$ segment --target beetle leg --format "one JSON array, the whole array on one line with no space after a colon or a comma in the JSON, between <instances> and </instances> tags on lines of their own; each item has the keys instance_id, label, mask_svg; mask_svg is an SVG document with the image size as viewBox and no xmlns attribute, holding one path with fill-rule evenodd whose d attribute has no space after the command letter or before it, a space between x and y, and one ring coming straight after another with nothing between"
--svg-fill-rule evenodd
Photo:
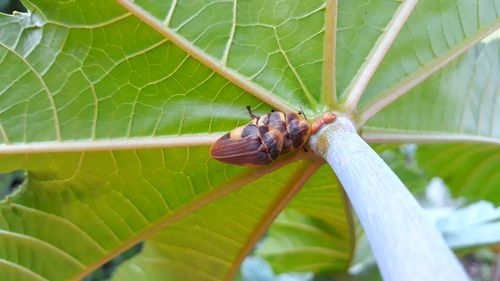
<instances>
[{"instance_id":1,"label":"beetle leg","mask_svg":"<svg viewBox=\"0 0 500 281\"><path fill-rule=\"evenodd\" d=\"M306 147L304 145L303 148L304 152L306 152L307 154L308 151Z\"/></svg>"},{"instance_id":2,"label":"beetle leg","mask_svg":"<svg viewBox=\"0 0 500 281\"><path fill-rule=\"evenodd\" d=\"M251 108L252 107L248 106L245 108L247 109L249 114L252 119L255 118L257 118L257 122L260 116L256 115L252 113Z\"/></svg>"},{"instance_id":3,"label":"beetle leg","mask_svg":"<svg viewBox=\"0 0 500 281\"><path fill-rule=\"evenodd\" d=\"M298 113L298 114L303 115L306 120L307 120L307 118L304 112L302 107L300 105L300 109L301 109Z\"/></svg>"}]
</instances>

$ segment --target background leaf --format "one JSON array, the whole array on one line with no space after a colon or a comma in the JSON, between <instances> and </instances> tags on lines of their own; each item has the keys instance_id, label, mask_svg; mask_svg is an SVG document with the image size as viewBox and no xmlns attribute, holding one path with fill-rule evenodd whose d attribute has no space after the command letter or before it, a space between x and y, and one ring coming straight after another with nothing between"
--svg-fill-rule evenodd
<instances>
[{"instance_id":1,"label":"background leaf","mask_svg":"<svg viewBox=\"0 0 500 281\"><path fill-rule=\"evenodd\" d=\"M371 119L363 129L363 134L369 137L381 138L394 136L395 138L402 137L401 141L412 138L417 141L421 138L428 141L441 139L451 141L469 140L474 141L497 142L500 137L500 102L498 98L500 87L499 81L500 73L500 40L493 40L487 43L479 44L407 94L395 102Z\"/></svg>"},{"instance_id":2,"label":"background leaf","mask_svg":"<svg viewBox=\"0 0 500 281\"><path fill-rule=\"evenodd\" d=\"M337 272L346 270L352 255L352 234L349 229L352 222L346 219L349 215L350 210L343 205L344 195L330 171L330 167L325 165L313 176L271 227L261 246L257 250L257 255L264 257L272 266L276 273L291 272Z\"/></svg>"},{"instance_id":3,"label":"background leaf","mask_svg":"<svg viewBox=\"0 0 500 281\"><path fill-rule=\"evenodd\" d=\"M499 206L500 202L500 175L498 169L500 165L500 150L498 145L474 144L453 144L449 145L444 144L440 145L421 145L417 154L420 165L431 175L441 177L450 188L454 196L462 196L466 198L471 202L479 200L488 200Z\"/></svg>"}]
</instances>

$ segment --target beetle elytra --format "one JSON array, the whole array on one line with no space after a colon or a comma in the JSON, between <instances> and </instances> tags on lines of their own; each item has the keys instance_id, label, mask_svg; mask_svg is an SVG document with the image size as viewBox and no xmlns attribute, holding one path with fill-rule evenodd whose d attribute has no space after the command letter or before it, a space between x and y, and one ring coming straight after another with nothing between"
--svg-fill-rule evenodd
<instances>
[{"instance_id":1,"label":"beetle elytra","mask_svg":"<svg viewBox=\"0 0 500 281\"><path fill-rule=\"evenodd\" d=\"M212 146L210 150L211 156L215 159L225 163L248 166L269 164L273 161L280 155L301 147L307 142L310 135L318 130L323 124L332 122L335 118L334 113L325 113L320 121L314 120L313 125L309 124L302 112L283 112L273 111L264 115L260 116L253 114L249 106L247 106L248 112L252 119L248 124L238 127L227 133L217 140Z\"/></svg>"}]
</instances>

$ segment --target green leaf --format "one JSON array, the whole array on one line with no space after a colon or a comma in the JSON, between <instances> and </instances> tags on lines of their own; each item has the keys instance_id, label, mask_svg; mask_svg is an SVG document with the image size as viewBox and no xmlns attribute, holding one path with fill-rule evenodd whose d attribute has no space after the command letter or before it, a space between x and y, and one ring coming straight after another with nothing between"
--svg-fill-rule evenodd
<instances>
[{"instance_id":1,"label":"green leaf","mask_svg":"<svg viewBox=\"0 0 500 281\"><path fill-rule=\"evenodd\" d=\"M310 167L310 163L304 163L299 167L293 166L268 175L216 202L194 213L190 216L153 236L147 243L143 252L122 266L116 274L113 280L162 280L166 276L173 280L226 280L238 270L239 266L234 260L241 261L245 257L248 247L252 247L272 221L279 210L283 198L289 196L294 187L293 183L298 181L296 176L287 181L279 180L286 179L286 174L292 173L300 177L309 176L311 168L315 171L317 167ZM349 248L349 236L338 246ZM347 256L340 256L336 259L340 261L348 262ZM338 222L336 226L347 227L345 222ZM331 205L338 202L328 200Z\"/></svg>"},{"instance_id":2,"label":"green leaf","mask_svg":"<svg viewBox=\"0 0 500 281\"><path fill-rule=\"evenodd\" d=\"M380 139L387 138L400 139L400 141L435 141L441 139L445 141L478 141L500 143L500 108L498 79L500 72L499 56L500 40L496 39L489 42L479 44L407 94L389 106L370 120L362 131L366 137Z\"/></svg>"},{"instance_id":3,"label":"green leaf","mask_svg":"<svg viewBox=\"0 0 500 281\"><path fill-rule=\"evenodd\" d=\"M425 174L422 168L418 164L416 160L416 155L415 151L418 146L412 145L399 146L393 145L373 145L374 150L378 152L382 158L393 170L404 183L409 190L415 195L418 195L423 193L431 178Z\"/></svg>"},{"instance_id":4,"label":"green leaf","mask_svg":"<svg viewBox=\"0 0 500 281\"><path fill-rule=\"evenodd\" d=\"M272 1L268 0L252 1L174 1L159 10L158 4L143 0L135 3L144 9L137 12L139 17L154 16L158 24L170 30L187 41L191 52L201 51L216 63L233 71L234 75L255 87L259 87L268 95L282 103L286 103L296 108L300 106L316 110L321 96L321 75L323 64L323 35L326 4L324 0L298 1Z\"/></svg>"},{"instance_id":5,"label":"green leaf","mask_svg":"<svg viewBox=\"0 0 500 281\"><path fill-rule=\"evenodd\" d=\"M292 273L274 274L274 273L271 267L266 261L259 257L255 256L248 256L242 264L241 273L235 281L274 281L278 280L287 281L312 281L314 278L314 274L309 272L310 273Z\"/></svg>"},{"instance_id":6,"label":"green leaf","mask_svg":"<svg viewBox=\"0 0 500 281\"><path fill-rule=\"evenodd\" d=\"M372 61L373 44L386 34L401 6L399 2L376 1L366 4L361 1L338 3L324 0L186 1L127 0L105 1L62 1L35 0L25 3L30 13L0 16L0 171L26 170L28 175L23 187L0 204L0 237L6 246L0 252L0 280L55 280L78 279L137 243L146 240L144 252L123 266L116 276L139 274L135 266L140 265L144 274L154 273L194 280L230 279L272 221L323 162L310 153L291 153L268 166L253 168L223 165L210 159L208 146L225 132L248 122L247 104L261 114L273 109L294 111L303 106L308 116L320 114L326 108L342 108L335 100L333 87L340 91L350 86L366 61ZM335 176L325 167L291 206L283 218L295 216L309 227L327 226L335 241L320 241L340 255L330 258L332 264L313 268L317 270L341 270L349 261L352 246L349 221L344 199L332 185ZM467 24L474 21L467 17L477 15L479 24L453 40L452 44L412 71L419 72L430 64L450 60L456 52L469 46L498 24L498 16L492 13L491 1L480 2L478 10L437 10L433 1L421 1L415 17L404 30L401 38L411 37L409 30L427 31L427 24L459 14ZM393 76L386 66L401 63L392 48L368 91L370 99L410 76ZM184 259L202 271L176 267L175 261ZM324 185L328 199L317 197ZM439 5L454 6L452 1L441 1ZM428 53L409 51L409 57ZM420 18L429 13L429 21ZM219 225L233 226L231 231ZM185 253L179 247L191 247ZM351 50L357 57L350 60Z\"/></svg>"},{"instance_id":7,"label":"green leaf","mask_svg":"<svg viewBox=\"0 0 500 281\"><path fill-rule=\"evenodd\" d=\"M242 168L222 165L206 158L207 148L177 148L175 149L48 154L40 154L4 157L1 163L3 171L13 167L21 167L29 171L28 181L15 195L7 199L1 206L0 226L2 230L0 237L5 244L13 246L2 248L1 257L9 263L16 264L18 275L26 272L51 280L66 280L79 276L108 258L133 245L164 226L169 225L233 189L250 181L258 176L259 172L239 174L240 180L228 179L242 172ZM18 278L7 278L7 272L0 270L0 279L13 280ZM214 176L208 177L214 170L222 172Z\"/></svg>"},{"instance_id":8,"label":"green leaf","mask_svg":"<svg viewBox=\"0 0 500 281\"><path fill-rule=\"evenodd\" d=\"M489 33L494 31L500 27L500 14L499 10L500 4L497 0L489 0L477 2L473 2L466 0L448 0L442 1L424 0L418 2L417 6L400 32L368 86L360 102L359 109L366 120L385 106L431 75L434 71L459 55Z\"/></svg>"},{"instance_id":9,"label":"green leaf","mask_svg":"<svg viewBox=\"0 0 500 281\"><path fill-rule=\"evenodd\" d=\"M453 195L457 197L463 196L471 201L484 200L490 201L497 205L500 205L500 176L497 169L500 165L500 150L498 145L474 144L443 144L441 145L420 145L417 154L419 164L431 175L441 177L450 188Z\"/></svg>"},{"instance_id":10,"label":"green leaf","mask_svg":"<svg viewBox=\"0 0 500 281\"><path fill-rule=\"evenodd\" d=\"M350 221L346 221L345 216L349 210L345 209L338 209L343 205L339 204L344 200L344 195L340 188L331 177L330 168L325 166L313 176L271 227L261 246L257 250L257 254L265 258L277 273L290 272L343 272L348 268L352 254L351 246L353 237L349 230L341 228L352 225Z\"/></svg>"},{"instance_id":11,"label":"green leaf","mask_svg":"<svg viewBox=\"0 0 500 281\"><path fill-rule=\"evenodd\" d=\"M0 115L3 143L34 143L43 141L80 140L162 136L226 131L249 119L244 107L249 104L260 106L260 102L196 60L121 7L111 2L94 7L99 2L85 1L55 5L52 1L36 2L37 6L30 15L2 16L0 20L0 59L0 79L6 82L1 84ZM58 13L59 9L67 9L68 12ZM85 13L72 12L82 9ZM96 14L96 9L102 12Z\"/></svg>"},{"instance_id":12,"label":"green leaf","mask_svg":"<svg viewBox=\"0 0 500 281\"><path fill-rule=\"evenodd\" d=\"M4 271L0 271L1 279L19 279L23 277L54 280L78 278L140 241L158 232L160 228L171 225L240 187L290 162L282 161L273 166L257 169L248 169L218 164L209 158L208 147L188 147L194 144L209 144L214 138L209 133L224 132L249 120L244 107L249 104L260 113L270 108L192 56L189 52L178 47L139 17L113 2L89 1L62 2L34 1L27 6L32 13L0 16L0 63L2 84L0 91L0 132L10 155L3 156L0 170L24 169L28 171L27 184L1 205L3 238L14 250L5 249L2 253ZM262 233L250 225L232 234L237 243L223 253L232 274L238 269L239 263ZM283 187L272 180L266 180L270 193L258 194L247 206L253 213L245 215L247 222L258 221L266 209L260 199L279 206L260 230L264 230L288 200L270 201ZM157 237L185 237L185 233L172 226L168 231L159 233ZM219 215L210 220L208 213L201 212L200 221L225 222ZM231 194L226 201L235 206L237 197L243 200L246 195ZM236 212L228 212L227 221L239 221ZM302 182L292 177L288 186L300 187ZM30 258L31 248L36 248L39 256ZM282 169L280 175L290 175L290 169ZM144 252L155 245L153 238ZM197 252L200 244L192 244ZM183 224L196 223L187 219ZM75 239L81 242L74 246Z\"/></svg>"},{"instance_id":13,"label":"green leaf","mask_svg":"<svg viewBox=\"0 0 500 281\"><path fill-rule=\"evenodd\" d=\"M338 6L339 11L338 16L336 59L336 84L337 92L340 97L345 97L349 86L362 66L366 61L377 40L383 35L386 27L399 7L402 1L388 1L380 0L372 1L352 0L350 1L339 1Z\"/></svg>"}]
</instances>

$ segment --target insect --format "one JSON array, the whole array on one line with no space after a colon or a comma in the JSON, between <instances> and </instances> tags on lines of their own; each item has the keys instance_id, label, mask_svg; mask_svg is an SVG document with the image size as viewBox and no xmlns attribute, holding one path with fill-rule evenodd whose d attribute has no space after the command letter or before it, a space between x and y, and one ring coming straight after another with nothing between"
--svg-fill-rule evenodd
<instances>
[{"instance_id":1,"label":"insect","mask_svg":"<svg viewBox=\"0 0 500 281\"><path fill-rule=\"evenodd\" d=\"M210 153L213 158L222 162L239 165L249 166L256 165L262 165L270 163L280 155L304 146L308 140L309 136L319 130L323 124L332 122L336 117L333 113L324 113L321 120L315 119L312 125L308 122L303 112L283 112L273 111L261 116L256 115L252 113L250 106L247 106L248 113L252 119L249 123L240 127L234 129L224 135L215 142L210 149Z\"/></svg>"}]
</instances>

